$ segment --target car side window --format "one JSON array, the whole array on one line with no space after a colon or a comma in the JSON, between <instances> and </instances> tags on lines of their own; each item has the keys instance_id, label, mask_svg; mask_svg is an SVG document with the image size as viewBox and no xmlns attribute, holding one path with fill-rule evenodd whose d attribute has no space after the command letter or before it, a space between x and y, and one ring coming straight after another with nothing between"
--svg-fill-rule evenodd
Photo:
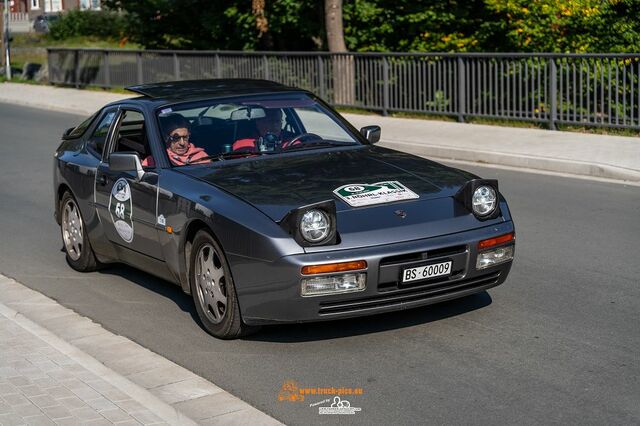
<instances>
[{"instance_id":1,"label":"car side window","mask_svg":"<svg viewBox=\"0 0 640 426\"><path fill-rule=\"evenodd\" d=\"M125 110L121 119L115 135L112 152L134 152L138 154L142 161L151 154L146 135L145 120L143 114L137 111L131 110Z\"/></svg>"},{"instance_id":2,"label":"car side window","mask_svg":"<svg viewBox=\"0 0 640 426\"><path fill-rule=\"evenodd\" d=\"M94 156L101 158L108 133L110 127L116 115L116 111L110 111L105 114L91 136L87 142L87 146Z\"/></svg>"}]
</instances>

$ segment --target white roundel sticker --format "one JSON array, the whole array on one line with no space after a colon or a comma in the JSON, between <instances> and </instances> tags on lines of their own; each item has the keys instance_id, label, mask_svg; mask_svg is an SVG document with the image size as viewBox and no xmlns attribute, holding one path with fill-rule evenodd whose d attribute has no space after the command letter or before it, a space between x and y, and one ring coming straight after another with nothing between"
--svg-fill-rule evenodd
<instances>
[{"instance_id":1,"label":"white roundel sticker","mask_svg":"<svg viewBox=\"0 0 640 426\"><path fill-rule=\"evenodd\" d=\"M130 243L133 239L132 204L130 187L128 182L125 178L120 178L114 183L111 193L109 207L110 214L116 230L119 235L125 242Z\"/></svg>"}]
</instances>

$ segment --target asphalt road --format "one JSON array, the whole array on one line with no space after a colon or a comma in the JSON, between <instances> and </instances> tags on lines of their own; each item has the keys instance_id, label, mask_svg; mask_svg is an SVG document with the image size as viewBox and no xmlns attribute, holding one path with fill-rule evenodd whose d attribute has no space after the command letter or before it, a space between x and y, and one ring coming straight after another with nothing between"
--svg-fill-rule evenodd
<instances>
[{"instance_id":1,"label":"asphalt road","mask_svg":"<svg viewBox=\"0 0 640 426\"><path fill-rule=\"evenodd\" d=\"M469 168L482 176L498 178L516 221L518 241L514 266L507 283L484 293L453 302L398 313L327 323L269 327L247 340L221 341L210 337L198 326L190 298L173 285L122 265L91 274L78 274L66 265L58 228L53 219L52 154L62 130L80 121L77 116L0 104L0 128L2 152L0 159L0 272L17 280L208 379L285 423L422 424L502 424L636 424L640 422L640 217L640 187L473 167ZM300 387L362 387L364 395L348 397L351 406L363 409L351 417L319 416L317 408L308 405L323 400L323 396L309 396L305 402L278 402L277 395L284 381L295 380Z\"/></svg>"}]
</instances>

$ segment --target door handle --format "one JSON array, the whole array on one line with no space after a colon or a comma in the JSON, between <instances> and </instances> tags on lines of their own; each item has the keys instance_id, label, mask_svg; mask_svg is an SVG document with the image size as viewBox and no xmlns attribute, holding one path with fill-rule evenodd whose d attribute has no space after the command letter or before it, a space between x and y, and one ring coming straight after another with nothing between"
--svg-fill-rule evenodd
<instances>
[{"instance_id":1,"label":"door handle","mask_svg":"<svg viewBox=\"0 0 640 426\"><path fill-rule=\"evenodd\" d=\"M98 178L98 182L101 186L105 186L107 184L108 180L107 176L105 175L100 175Z\"/></svg>"}]
</instances>

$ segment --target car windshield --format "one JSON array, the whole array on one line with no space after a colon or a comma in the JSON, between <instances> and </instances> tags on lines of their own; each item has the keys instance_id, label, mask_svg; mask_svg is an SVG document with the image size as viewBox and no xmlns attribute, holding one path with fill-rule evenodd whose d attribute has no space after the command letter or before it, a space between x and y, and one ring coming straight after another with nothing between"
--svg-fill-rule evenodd
<instances>
[{"instance_id":1,"label":"car windshield","mask_svg":"<svg viewBox=\"0 0 640 426\"><path fill-rule=\"evenodd\" d=\"M360 145L360 143L332 112L310 97L303 94L262 96L202 102L163 108L158 111L158 120L168 156L173 165L186 165L264 155L281 155L291 151L308 150L349 145Z\"/></svg>"}]
</instances>

